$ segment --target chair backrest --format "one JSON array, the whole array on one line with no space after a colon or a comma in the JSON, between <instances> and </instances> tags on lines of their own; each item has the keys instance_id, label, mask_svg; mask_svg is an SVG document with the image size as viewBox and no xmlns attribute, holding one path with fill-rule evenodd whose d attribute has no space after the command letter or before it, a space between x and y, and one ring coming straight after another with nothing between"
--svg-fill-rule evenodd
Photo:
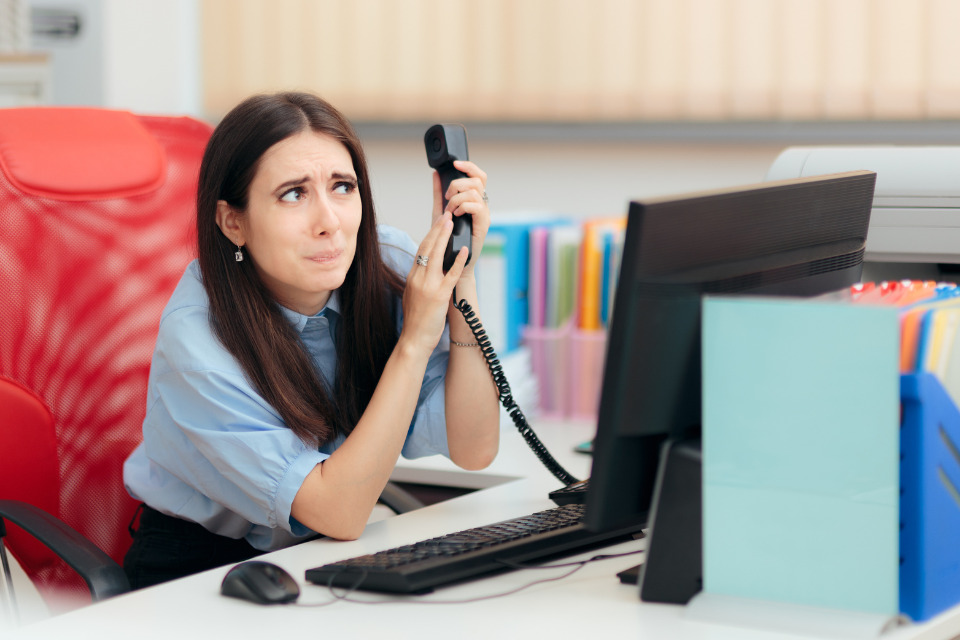
<instances>
[{"instance_id":1,"label":"chair backrest","mask_svg":"<svg viewBox=\"0 0 960 640\"><path fill-rule=\"evenodd\" d=\"M0 109L0 498L27 501L62 519L120 563L131 541L127 527L138 505L124 492L121 463L141 439L149 367L161 311L195 251L195 197L199 164L212 127L192 118L147 116L105 109L39 107ZM9 526L8 547L41 590L83 589L73 572L23 532Z\"/></svg>"}]
</instances>

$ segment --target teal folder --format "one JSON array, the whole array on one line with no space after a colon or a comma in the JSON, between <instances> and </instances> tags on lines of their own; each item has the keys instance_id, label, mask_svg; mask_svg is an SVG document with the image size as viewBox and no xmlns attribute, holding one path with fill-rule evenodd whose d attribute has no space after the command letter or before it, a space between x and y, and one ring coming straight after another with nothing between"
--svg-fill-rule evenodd
<instances>
[{"instance_id":1,"label":"teal folder","mask_svg":"<svg viewBox=\"0 0 960 640\"><path fill-rule=\"evenodd\" d=\"M896 308L807 300L707 297L703 309L703 512L704 592L890 615L898 614L899 468L899 332Z\"/></svg>"}]
</instances>

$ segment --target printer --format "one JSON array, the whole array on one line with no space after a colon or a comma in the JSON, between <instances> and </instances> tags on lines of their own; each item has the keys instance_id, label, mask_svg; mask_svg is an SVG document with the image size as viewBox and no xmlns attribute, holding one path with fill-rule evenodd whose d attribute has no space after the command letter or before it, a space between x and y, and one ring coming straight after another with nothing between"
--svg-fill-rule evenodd
<instances>
[{"instance_id":1,"label":"printer","mask_svg":"<svg viewBox=\"0 0 960 640\"><path fill-rule=\"evenodd\" d=\"M766 180L773 180L812 176L854 170L871 170L878 173L866 246L865 262L960 264L960 146L858 146L814 147L789 147L779 155L768 170Z\"/></svg>"}]
</instances>

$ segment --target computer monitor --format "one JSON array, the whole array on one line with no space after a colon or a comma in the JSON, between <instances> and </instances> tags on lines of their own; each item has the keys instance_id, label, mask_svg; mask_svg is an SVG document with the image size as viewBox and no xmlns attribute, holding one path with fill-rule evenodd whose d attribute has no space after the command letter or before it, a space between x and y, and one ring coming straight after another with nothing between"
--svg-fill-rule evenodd
<instances>
[{"instance_id":1,"label":"computer monitor","mask_svg":"<svg viewBox=\"0 0 960 640\"><path fill-rule=\"evenodd\" d=\"M742 294L810 296L844 288L860 280L876 175L866 170L769 182L743 187L631 202L623 252L610 327L585 520L587 528L600 531L624 524L648 522L661 447L666 440L698 439L701 419L701 356L700 327L702 294Z\"/></svg>"}]
</instances>

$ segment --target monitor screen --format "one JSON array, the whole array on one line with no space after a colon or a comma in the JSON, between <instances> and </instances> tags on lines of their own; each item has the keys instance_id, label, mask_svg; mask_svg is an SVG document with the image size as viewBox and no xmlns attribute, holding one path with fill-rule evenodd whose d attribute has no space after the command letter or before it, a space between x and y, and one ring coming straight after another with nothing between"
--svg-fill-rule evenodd
<instances>
[{"instance_id":1,"label":"monitor screen","mask_svg":"<svg viewBox=\"0 0 960 640\"><path fill-rule=\"evenodd\" d=\"M608 340L585 522L589 529L602 530L625 524L647 523L661 448L666 439L699 438L701 414L700 322L701 295L748 292L757 295L811 296L840 289L859 282L876 177L872 171L851 172L762 183L750 186L633 202L629 209L627 229Z\"/></svg>"}]
</instances>

